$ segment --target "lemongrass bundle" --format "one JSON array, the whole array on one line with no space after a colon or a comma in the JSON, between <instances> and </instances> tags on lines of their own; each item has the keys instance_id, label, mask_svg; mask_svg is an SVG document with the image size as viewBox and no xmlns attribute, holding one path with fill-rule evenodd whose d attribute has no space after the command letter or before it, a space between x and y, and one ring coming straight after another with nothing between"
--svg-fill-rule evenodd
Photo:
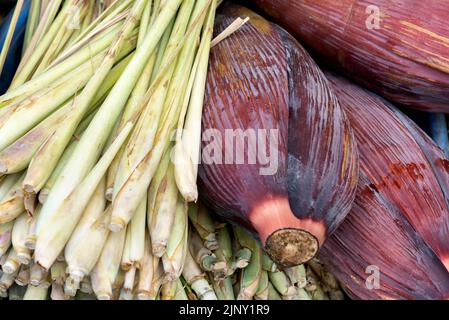
<instances>
[{"instance_id":1,"label":"lemongrass bundle","mask_svg":"<svg viewBox=\"0 0 449 320\"><path fill-rule=\"evenodd\" d=\"M68 241L91 197L105 175L107 169L131 130L132 125L128 124L100 160L95 167L78 187L62 202L61 206L53 217L44 216L45 204L42 209L39 219L37 232L38 236L36 244L35 257L36 262L48 269L54 262Z\"/></svg>"}]
</instances>

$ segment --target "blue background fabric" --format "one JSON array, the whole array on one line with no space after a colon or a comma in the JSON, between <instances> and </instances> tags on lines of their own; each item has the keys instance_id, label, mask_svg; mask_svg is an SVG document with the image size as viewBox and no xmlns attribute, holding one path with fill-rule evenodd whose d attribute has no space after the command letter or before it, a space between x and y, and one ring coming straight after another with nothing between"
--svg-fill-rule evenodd
<instances>
[{"instance_id":1,"label":"blue background fabric","mask_svg":"<svg viewBox=\"0 0 449 320\"><path fill-rule=\"evenodd\" d=\"M2 74L0 76L0 94L2 94L7 90L17 68L20 61L21 55L24 36L26 28L27 19L30 6L30 0L26 0L21 11L14 34ZM3 21L0 27L0 51L2 50L13 14L13 9Z\"/></svg>"}]
</instances>

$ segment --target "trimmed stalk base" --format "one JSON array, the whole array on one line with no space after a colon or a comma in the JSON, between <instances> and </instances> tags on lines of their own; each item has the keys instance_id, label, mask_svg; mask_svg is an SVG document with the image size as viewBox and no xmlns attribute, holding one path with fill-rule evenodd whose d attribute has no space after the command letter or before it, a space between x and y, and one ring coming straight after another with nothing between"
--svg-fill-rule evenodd
<instances>
[{"instance_id":1,"label":"trimmed stalk base","mask_svg":"<svg viewBox=\"0 0 449 320\"><path fill-rule=\"evenodd\" d=\"M303 264L314 258L319 248L319 243L317 238L310 233L304 230L289 228L279 230L270 235L266 241L265 248L270 257L278 264L284 267L291 267Z\"/></svg>"}]
</instances>

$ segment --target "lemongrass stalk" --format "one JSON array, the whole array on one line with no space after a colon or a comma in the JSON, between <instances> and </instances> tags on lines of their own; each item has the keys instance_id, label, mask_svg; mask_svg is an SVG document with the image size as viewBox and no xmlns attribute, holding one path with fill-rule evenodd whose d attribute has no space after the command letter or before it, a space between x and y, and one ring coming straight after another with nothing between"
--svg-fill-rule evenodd
<instances>
[{"instance_id":1,"label":"lemongrass stalk","mask_svg":"<svg viewBox=\"0 0 449 320\"><path fill-rule=\"evenodd\" d=\"M140 118L136 129L127 146L126 158L122 159L121 164L125 168L120 167L114 187L113 216L113 223L112 227L117 229L122 228L127 224L138 206L137 199L143 197L153 178L155 170L168 143L170 133L173 128L173 122L178 112L180 99L183 95L194 54L193 51L196 43L194 38L188 37L188 41L179 54L178 63L171 65L167 74L171 75L171 70L174 66L174 72L168 89L156 85L157 90L150 100L144 113ZM166 52L176 51L176 38L182 38L183 31L187 28L187 20L185 16L191 17L192 1L185 1L177 18ZM162 127L159 140L156 135L159 121L163 116L164 110L166 115L170 114ZM165 103L153 105L155 99L160 99ZM197 17L197 12L196 6L192 16ZM142 166L154 168L149 170L143 169ZM135 175L144 176L135 179ZM131 189L135 191L131 197ZM197 7L202 2L198 0ZM157 140L157 147L153 144ZM168 59L172 56L167 54ZM163 79L168 76L164 74ZM150 157L146 156L150 153Z\"/></svg>"},{"instance_id":2,"label":"lemongrass stalk","mask_svg":"<svg viewBox=\"0 0 449 320\"><path fill-rule=\"evenodd\" d=\"M4 42L3 43L3 47L1 52L0 53L0 74L2 74L3 69L5 61L9 51L11 42L16 29L17 24L24 2L24 0L18 0L15 7L13 15L11 19L6 37Z\"/></svg>"},{"instance_id":3,"label":"lemongrass stalk","mask_svg":"<svg viewBox=\"0 0 449 320\"><path fill-rule=\"evenodd\" d=\"M23 174L8 192L8 193L0 202L0 225L10 222L16 219L19 215L25 211L23 199L23 193L21 187L21 183L23 180Z\"/></svg>"},{"instance_id":4,"label":"lemongrass stalk","mask_svg":"<svg viewBox=\"0 0 449 320\"><path fill-rule=\"evenodd\" d=\"M233 287L232 278L230 277L220 280L213 279L211 276L211 280L213 284L213 288L218 300L230 301L235 300L235 297Z\"/></svg>"},{"instance_id":5,"label":"lemongrass stalk","mask_svg":"<svg viewBox=\"0 0 449 320\"><path fill-rule=\"evenodd\" d=\"M109 232L107 228L110 217L110 210L104 211L106 206L106 200L104 196L105 186L104 179L102 180L89 201L89 203L68 242L65 248L65 256L68 266L67 271L73 279L81 282L84 277L90 273L100 256L108 236Z\"/></svg>"},{"instance_id":6,"label":"lemongrass stalk","mask_svg":"<svg viewBox=\"0 0 449 320\"><path fill-rule=\"evenodd\" d=\"M150 289L148 293L144 297L144 299L142 299L142 295L139 299L145 300L157 300L159 299L160 289L164 281L164 269L158 258L154 257L153 260L156 265L152 265L154 266L154 272Z\"/></svg>"},{"instance_id":7,"label":"lemongrass stalk","mask_svg":"<svg viewBox=\"0 0 449 320\"><path fill-rule=\"evenodd\" d=\"M168 84L174 71L175 66L171 66L167 71L151 99L148 103L143 113L140 117L136 125L136 129L131 137L124 152L120 162L116 170L116 178L114 184L114 192L113 197L115 197L119 189L122 185L126 176L133 168L134 163L143 157L141 153L135 153L145 148L135 148L134 145L142 145L151 148L152 140L157 129L164 102L168 89ZM193 6L188 4L192 1L185 3L177 17L175 26L172 21L164 34L161 41L157 54L153 54L152 58L155 59L153 69L158 69L161 62L159 59L164 56L165 52L177 42L182 36L187 24L187 18ZM136 117L136 112L145 93L140 90L136 93L142 94L138 96L139 100L133 99L127 106L125 110L124 120L132 117ZM140 79L150 79L149 75L145 75L148 77ZM152 74L156 70L151 70Z\"/></svg>"},{"instance_id":8,"label":"lemongrass stalk","mask_svg":"<svg viewBox=\"0 0 449 320\"><path fill-rule=\"evenodd\" d=\"M268 287L268 299L269 301L282 300L282 298L277 291L271 282L269 282Z\"/></svg>"},{"instance_id":9,"label":"lemongrass stalk","mask_svg":"<svg viewBox=\"0 0 449 320\"><path fill-rule=\"evenodd\" d=\"M123 270L119 270L117 275L112 285L112 290L113 296L112 294L111 299L107 298L102 300L119 300L120 298L121 290L123 286L125 279L125 273Z\"/></svg>"},{"instance_id":10,"label":"lemongrass stalk","mask_svg":"<svg viewBox=\"0 0 449 320\"><path fill-rule=\"evenodd\" d=\"M11 246L12 235L12 231L14 224L13 220L11 222L4 224L0 224L0 257L3 257Z\"/></svg>"},{"instance_id":11,"label":"lemongrass stalk","mask_svg":"<svg viewBox=\"0 0 449 320\"><path fill-rule=\"evenodd\" d=\"M52 40L63 26L66 22L69 17L70 11L72 7L79 7L79 2L75 0L69 0L65 2L61 11L57 16L54 21L45 33L32 51L28 50L25 55L20 64L11 84L12 89L17 87L24 83L31 78L34 70L48 48Z\"/></svg>"},{"instance_id":12,"label":"lemongrass stalk","mask_svg":"<svg viewBox=\"0 0 449 320\"><path fill-rule=\"evenodd\" d=\"M188 228L187 205L183 200L178 197L176 212L171 234L167 246L166 251L162 259L167 281L173 281L181 276L187 254L189 250L188 247Z\"/></svg>"},{"instance_id":13,"label":"lemongrass stalk","mask_svg":"<svg viewBox=\"0 0 449 320\"><path fill-rule=\"evenodd\" d=\"M145 239L145 247L144 254L141 265L139 269L139 277L136 290L136 296L138 300L147 300L149 296L149 292L150 292L154 274L155 269L159 264L159 259L153 256L151 252L151 245L149 236L147 231Z\"/></svg>"},{"instance_id":14,"label":"lemongrass stalk","mask_svg":"<svg viewBox=\"0 0 449 320\"><path fill-rule=\"evenodd\" d=\"M148 28L151 16L151 12L153 4L153 0L148 0L142 15L142 18L139 27L138 46L142 43L144 39L147 32L147 28Z\"/></svg>"},{"instance_id":15,"label":"lemongrass stalk","mask_svg":"<svg viewBox=\"0 0 449 320\"><path fill-rule=\"evenodd\" d=\"M130 227L131 237L129 245L130 249L129 253L129 257L131 262L135 267L140 268L144 254L145 240L146 223L147 207L147 199L145 198L142 202L138 209L129 226Z\"/></svg>"},{"instance_id":16,"label":"lemongrass stalk","mask_svg":"<svg viewBox=\"0 0 449 320\"><path fill-rule=\"evenodd\" d=\"M38 205L33 215L30 219L28 225L28 229L25 241L25 246L30 250L34 250L37 238L37 232L36 234L37 226L37 222L39 218L41 207L42 206Z\"/></svg>"},{"instance_id":17,"label":"lemongrass stalk","mask_svg":"<svg viewBox=\"0 0 449 320\"><path fill-rule=\"evenodd\" d=\"M125 242L126 232L125 230L121 232L109 234L108 238L98 261L91 274L92 287L94 292L99 300L111 300L113 296L113 285L119 271L124 246Z\"/></svg>"},{"instance_id":18,"label":"lemongrass stalk","mask_svg":"<svg viewBox=\"0 0 449 320\"><path fill-rule=\"evenodd\" d=\"M190 252L202 270L207 271L212 271L214 266L217 261L216 256L212 252L212 251L204 247L204 244L199 236L194 230L190 230L189 233L190 236L189 241L189 246Z\"/></svg>"},{"instance_id":19,"label":"lemongrass stalk","mask_svg":"<svg viewBox=\"0 0 449 320\"><path fill-rule=\"evenodd\" d=\"M36 263L35 263L31 266L30 271L30 284L34 286L40 286L46 280L50 273Z\"/></svg>"},{"instance_id":20,"label":"lemongrass stalk","mask_svg":"<svg viewBox=\"0 0 449 320\"><path fill-rule=\"evenodd\" d=\"M259 284L257 290L255 294L255 300L268 300L269 298L269 279L268 272L263 270L260 277Z\"/></svg>"},{"instance_id":21,"label":"lemongrass stalk","mask_svg":"<svg viewBox=\"0 0 449 320\"><path fill-rule=\"evenodd\" d=\"M60 162L59 160L58 164L47 181L45 185L42 189L39 194L39 202L43 205L46 201L50 192L61 173L64 167L67 163L75 148L78 142L78 140L74 140L66 149L61 157Z\"/></svg>"},{"instance_id":22,"label":"lemongrass stalk","mask_svg":"<svg viewBox=\"0 0 449 320\"><path fill-rule=\"evenodd\" d=\"M125 273L125 279L122 290L120 296L120 300L133 300L134 295L134 291L136 279L136 275L137 269L134 265Z\"/></svg>"},{"instance_id":23,"label":"lemongrass stalk","mask_svg":"<svg viewBox=\"0 0 449 320\"><path fill-rule=\"evenodd\" d=\"M221 279L233 274L234 270L232 260L233 258L232 243L230 235L228 228L226 224L220 226L217 231L217 235L218 249L214 251L214 253L220 263L216 263L214 267L214 271L216 278Z\"/></svg>"},{"instance_id":24,"label":"lemongrass stalk","mask_svg":"<svg viewBox=\"0 0 449 320\"><path fill-rule=\"evenodd\" d=\"M126 236L125 245L123 251L122 259L121 264L121 270L125 271L125 272L129 270L132 266L132 263L130 258L130 254L131 232L131 228L129 224L126 229Z\"/></svg>"},{"instance_id":25,"label":"lemongrass stalk","mask_svg":"<svg viewBox=\"0 0 449 320\"><path fill-rule=\"evenodd\" d=\"M217 300L217 297L214 291L199 267L190 253L191 252L187 252L185 262L184 268L182 274L187 283L189 284L200 300Z\"/></svg>"},{"instance_id":26,"label":"lemongrass stalk","mask_svg":"<svg viewBox=\"0 0 449 320\"><path fill-rule=\"evenodd\" d=\"M15 281L17 285L21 286L25 286L29 285L30 281L30 267L27 265L22 265L18 273L17 277Z\"/></svg>"},{"instance_id":27,"label":"lemongrass stalk","mask_svg":"<svg viewBox=\"0 0 449 320\"><path fill-rule=\"evenodd\" d=\"M263 252L262 259L262 266L263 270L270 272L274 272L278 271L278 267L277 266L271 258L265 253L267 252Z\"/></svg>"},{"instance_id":28,"label":"lemongrass stalk","mask_svg":"<svg viewBox=\"0 0 449 320\"><path fill-rule=\"evenodd\" d=\"M152 53L160 39L171 18L175 15L181 0L170 0L169 5L165 6L163 10L156 20L154 27L150 31L141 47L136 52L131 61L114 87L104 103L97 113L81 139L71 158L65 167L62 173L43 208L42 214L46 216L52 216L64 199L79 183L90 170L94 164L128 98L135 84L149 57Z\"/></svg>"},{"instance_id":29,"label":"lemongrass stalk","mask_svg":"<svg viewBox=\"0 0 449 320\"><path fill-rule=\"evenodd\" d=\"M154 178L148 190L148 194L147 217L147 222L148 230L151 230L151 225L153 222L153 218L155 214L156 201L159 188L164 178L169 166L170 162L170 152L167 151L163 157L158 167Z\"/></svg>"},{"instance_id":30,"label":"lemongrass stalk","mask_svg":"<svg viewBox=\"0 0 449 320\"><path fill-rule=\"evenodd\" d=\"M157 194L154 212L151 221L150 232L153 256L162 257L165 253L168 245L169 239L172 234L172 230L177 212L178 204L178 192L174 177L174 169L172 164L169 164L167 171L160 184Z\"/></svg>"},{"instance_id":31,"label":"lemongrass stalk","mask_svg":"<svg viewBox=\"0 0 449 320\"><path fill-rule=\"evenodd\" d=\"M27 288L24 286L14 285L8 290L9 300L19 301L23 300L24 294L25 296L26 290Z\"/></svg>"},{"instance_id":32,"label":"lemongrass stalk","mask_svg":"<svg viewBox=\"0 0 449 320\"><path fill-rule=\"evenodd\" d=\"M270 281L274 287L280 294L281 295L283 300L290 300L294 298L298 293L298 289L292 285L290 281L285 273L280 271L278 272L269 272L269 277Z\"/></svg>"},{"instance_id":33,"label":"lemongrass stalk","mask_svg":"<svg viewBox=\"0 0 449 320\"><path fill-rule=\"evenodd\" d=\"M177 281L177 286L175 295L173 300L178 301L185 301L189 300L189 298L186 292L183 284L181 280L179 278Z\"/></svg>"},{"instance_id":34,"label":"lemongrass stalk","mask_svg":"<svg viewBox=\"0 0 449 320\"><path fill-rule=\"evenodd\" d=\"M22 52L24 54L27 48L30 43L33 36L38 26L40 13L40 4L41 0L31 0L30 10L29 13L24 39Z\"/></svg>"},{"instance_id":35,"label":"lemongrass stalk","mask_svg":"<svg viewBox=\"0 0 449 320\"><path fill-rule=\"evenodd\" d=\"M120 121L117 127L114 131L118 130L127 122L137 118L137 114L143 98L149 86L151 75L156 67L156 51L151 56L128 101ZM108 201L112 201L113 197L114 183L119 172L120 162L123 157L126 148L124 146L112 163L108 173L108 184L107 182L108 189L106 193ZM166 45L167 45L169 32L172 27L168 27L159 45L158 52L164 50ZM110 137L113 138L115 133Z\"/></svg>"},{"instance_id":36,"label":"lemongrass stalk","mask_svg":"<svg viewBox=\"0 0 449 320\"><path fill-rule=\"evenodd\" d=\"M63 286L67 277L66 276L66 263L64 262L55 262L52 266L50 270L50 274L52 282L60 285Z\"/></svg>"},{"instance_id":37,"label":"lemongrass stalk","mask_svg":"<svg viewBox=\"0 0 449 320\"><path fill-rule=\"evenodd\" d=\"M284 271L289 278L292 284L298 287L299 288L304 288L307 284L307 282L306 269L304 265L298 265L298 266L287 268L284 269Z\"/></svg>"},{"instance_id":38,"label":"lemongrass stalk","mask_svg":"<svg viewBox=\"0 0 449 320\"><path fill-rule=\"evenodd\" d=\"M50 296L51 300L58 300L63 301L68 299L64 292L64 286L58 283L53 283L52 285L51 292Z\"/></svg>"},{"instance_id":39,"label":"lemongrass stalk","mask_svg":"<svg viewBox=\"0 0 449 320\"><path fill-rule=\"evenodd\" d=\"M0 97L0 107L10 104L15 101L20 101L29 96L46 88L55 82L57 83L62 81L58 79L72 78L76 72L81 73L85 78L90 79L97 66L104 57L106 48L110 45L120 30L121 24L113 28L103 35L97 40L90 42L88 48L84 48L72 56L68 58L61 63L51 68L37 77L10 91ZM127 43L131 43L133 48L135 41L135 39L130 38Z\"/></svg>"},{"instance_id":40,"label":"lemongrass stalk","mask_svg":"<svg viewBox=\"0 0 449 320\"><path fill-rule=\"evenodd\" d=\"M205 247L213 251L218 248L218 243L216 238L216 234L215 225L209 213L204 205L200 204L190 203L188 212L189 216L189 219L195 229L203 240Z\"/></svg>"},{"instance_id":41,"label":"lemongrass stalk","mask_svg":"<svg viewBox=\"0 0 449 320\"><path fill-rule=\"evenodd\" d=\"M21 265L21 263L18 256L16 251L12 247L9 251L7 258L5 262L2 266L2 271L7 274L12 274L18 272L19 269Z\"/></svg>"},{"instance_id":42,"label":"lemongrass stalk","mask_svg":"<svg viewBox=\"0 0 449 320\"><path fill-rule=\"evenodd\" d=\"M262 265L261 261L262 249L256 245L253 249L251 259L249 264L247 268L243 269L241 277L240 291L238 295L238 300L252 300L257 292L259 285L262 273Z\"/></svg>"},{"instance_id":43,"label":"lemongrass stalk","mask_svg":"<svg viewBox=\"0 0 449 320\"><path fill-rule=\"evenodd\" d=\"M82 293L89 294L89 295L93 293L92 285L91 280L89 276L85 276L81 283L80 290Z\"/></svg>"},{"instance_id":44,"label":"lemongrass stalk","mask_svg":"<svg viewBox=\"0 0 449 320\"><path fill-rule=\"evenodd\" d=\"M49 176L56 165L76 129L88 110L90 105L93 101L97 92L113 67L125 42L125 39L129 37L136 26L139 20L145 6L146 0L137 0L124 25L102 62L79 96L75 97L71 110L63 120L56 130L55 134L51 136L33 159L31 166L35 165L41 169L37 172L42 172L46 173L45 177L40 180L44 183ZM47 170L42 170L43 165L47 166Z\"/></svg>"},{"instance_id":45,"label":"lemongrass stalk","mask_svg":"<svg viewBox=\"0 0 449 320\"><path fill-rule=\"evenodd\" d=\"M17 270L13 273L4 273L1 275L0 282L0 294L2 290L3 291L6 292L14 283L18 273L18 270Z\"/></svg>"},{"instance_id":46,"label":"lemongrass stalk","mask_svg":"<svg viewBox=\"0 0 449 320\"><path fill-rule=\"evenodd\" d=\"M26 239L28 234L29 224L29 218L28 214L24 213L14 221L14 225L12 231L12 243L14 250L17 254L18 259L22 265L29 265L31 258L31 253L29 249L26 245Z\"/></svg>"},{"instance_id":47,"label":"lemongrass stalk","mask_svg":"<svg viewBox=\"0 0 449 320\"><path fill-rule=\"evenodd\" d=\"M45 207L48 202L43 206L37 228L38 237L36 242L35 259L40 265L48 269L53 263L68 241L91 197L103 178L111 162L126 139L132 128L132 124L128 124L124 129L89 174L77 188L65 199L57 210L55 215L43 217Z\"/></svg>"},{"instance_id":48,"label":"lemongrass stalk","mask_svg":"<svg viewBox=\"0 0 449 320\"><path fill-rule=\"evenodd\" d=\"M201 138L201 122L208 68L209 58L215 17L216 5L216 0L211 3L210 11L206 20L201 39L201 44L197 56L197 60L193 69L193 87L190 95L185 96L189 98L188 108L184 108L179 121L177 141L175 153L176 162L175 171L176 182L181 193L188 202L196 202L198 198L198 190L196 182L198 173L198 169Z\"/></svg>"},{"instance_id":49,"label":"lemongrass stalk","mask_svg":"<svg viewBox=\"0 0 449 320\"><path fill-rule=\"evenodd\" d=\"M161 300L174 300L175 298L178 287L178 283L179 279L177 279L175 280L166 282L162 285L161 290Z\"/></svg>"}]
</instances>

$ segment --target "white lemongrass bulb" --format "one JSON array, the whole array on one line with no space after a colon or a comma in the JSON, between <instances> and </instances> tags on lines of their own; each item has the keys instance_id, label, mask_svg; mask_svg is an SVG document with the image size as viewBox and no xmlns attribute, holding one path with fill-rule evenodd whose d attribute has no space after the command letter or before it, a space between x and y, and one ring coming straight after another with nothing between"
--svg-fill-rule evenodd
<instances>
[{"instance_id":1,"label":"white lemongrass bulb","mask_svg":"<svg viewBox=\"0 0 449 320\"><path fill-rule=\"evenodd\" d=\"M27 265L30 263L31 257L31 253L29 249L26 245L26 241L28 233L29 226L29 222L30 218L27 213L24 213L16 219L12 231L12 244L14 249L17 254L18 259L22 264Z\"/></svg>"},{"instance_id":2,"label":"white lemongrass bulb","mask_svg":"<svg viewBox=\"0 0 449 320\"><path fill-rule=\"evenodd\" d=\"M67 270L71 277L77 281L81 282L83 278L91 272L101 254L109 233L108 226L110 218L110 209L105 211L106 202L105 195L105 181L103 178L91 199L84 213L67 244L64 252L66 261L68 266Z\"/></svg>"}]
</instances>

